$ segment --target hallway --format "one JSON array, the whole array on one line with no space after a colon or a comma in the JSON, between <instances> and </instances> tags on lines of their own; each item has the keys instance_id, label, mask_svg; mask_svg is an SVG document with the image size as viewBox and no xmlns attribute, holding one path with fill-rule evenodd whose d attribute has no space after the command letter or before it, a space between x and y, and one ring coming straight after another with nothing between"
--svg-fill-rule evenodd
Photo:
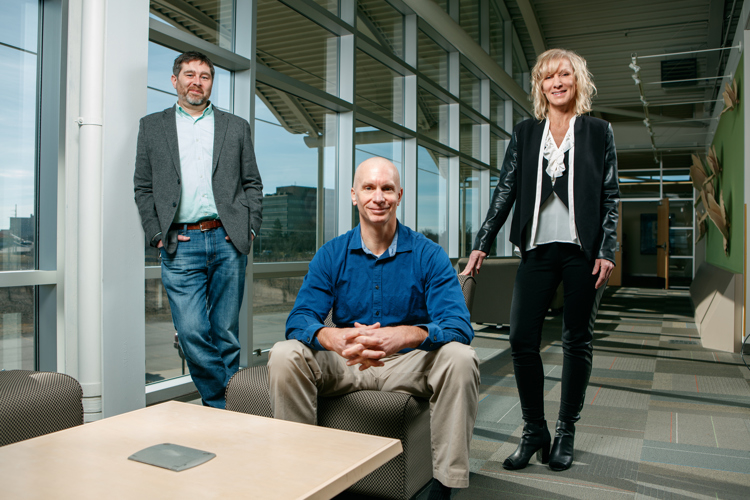
<instances>
[{"instance_id":1,"label":"hallway","mask_svg":"<svg viewBox=\"0 0 750 500\"><path fill-rule=\"evenodd\" d=\"M581 421L576 427L576 461L570 470L556 474L533 458L526 470L506 472L501 463L517 446L523 428L506 331L477 324L474 345L482 362L479 412L472 442L471 487L452 495L456 500L511 498L628 499L654 498L743 499L750 497L750 373L738 355L703 349L692 319L690 296L686 290L661 290L637 288L610 288L604 297L596 323L594 364ZM562 349L560 340L561 322L560 315L548 318L541 343L545 368L545 412L550 428L553 432L559 402Z\"/></svg>"}]
</instances>

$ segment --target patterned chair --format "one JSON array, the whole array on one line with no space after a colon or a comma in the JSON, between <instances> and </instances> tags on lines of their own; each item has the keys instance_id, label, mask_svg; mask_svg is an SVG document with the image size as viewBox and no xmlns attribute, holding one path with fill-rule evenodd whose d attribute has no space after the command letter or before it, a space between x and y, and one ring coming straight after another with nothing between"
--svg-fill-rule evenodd
<instances>
[{"instance_id":1,"label":"patterned chair","mask_svg":"<svg viewBox=\"0 0 750 500\"><path fill-rule=\"evenodd\" d=\"M83 424L82 388L74 378L64 374L52 372L41 372L22 370L12 370L8 371L0 371L0 446L6 445Z\"/></svg>"},{"instance_id":2,"label":"patterned chair","mask_svg":"<svg viewBox=\"0 0 750 500\"><path fill-rule=\"evenodd\" d=\"M397 500L411 499L432 477L429 408L429 402L424 399L401 393L364 390L336 397L319 397L318 402L318 425L343 430L382 436L402 440L403 453L396 457L353 485L345 494L352 498L360 498L364 496ZM258 366L240 370L230 379L226 393L226 409L267 417L272 417L267 366ZM475 281L472 277L458 276L469 311L472 305ZM333 327L329 314L326 324Z\"/></svg>"}]
</instances>

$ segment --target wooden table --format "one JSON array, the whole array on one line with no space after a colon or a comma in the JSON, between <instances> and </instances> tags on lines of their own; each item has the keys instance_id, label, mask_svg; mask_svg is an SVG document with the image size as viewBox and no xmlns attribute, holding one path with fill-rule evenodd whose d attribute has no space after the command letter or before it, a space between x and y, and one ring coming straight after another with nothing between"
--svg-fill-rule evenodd
<instances>
[{"instance_id":1,"label":"wooden table","mask_svg":"<svg viewBox=\"0 0 750 500\"><path fill-rule=\"evenodd\" d=\"M184 403L168 402L0 448L0 497L11 499L73 499L181 499L244 498L277 500L290 499L329 499L402 452L399 440L283 421ZM216 458L189 470L177 472L129 460L128 456L144 448L161 443L171 443L216 453Z\"/></svg>"}]
</instances>

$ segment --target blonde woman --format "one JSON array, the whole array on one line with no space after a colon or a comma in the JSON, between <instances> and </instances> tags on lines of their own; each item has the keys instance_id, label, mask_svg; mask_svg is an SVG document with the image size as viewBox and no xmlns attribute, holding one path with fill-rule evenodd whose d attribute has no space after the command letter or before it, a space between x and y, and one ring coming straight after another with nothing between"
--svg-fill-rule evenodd
<instances>
[{"instance_id":1,"label":"blonde woman","mask_svg":"<svg viewBox=\"0 0 750 500\"><path fill-rule=\"evenodd\" d=\"M486 219L476 238L464 275L478 272L497 234L515 204L509 240L520 250L521 260L515 283L511 310L510 339L514 368L524 422L524 428L518 449L502 463L507 470L524 469L533 454L555 471L568 470L574 459L575 422L579 421L592 364L592 345L594 320L604 287L614 267L619 194L616 153L612 129L608 122L585 115L591 110L591 99L596 90L584 59L572 51L553 49L540 54L532 71L532 94L535 118L521 122L515 127ZM553 444L544 416L544 371L540 354L541 333L546 312L560 281L565 289L562 341L564 351L560 408Z\"/></svg>"}]
</instances>

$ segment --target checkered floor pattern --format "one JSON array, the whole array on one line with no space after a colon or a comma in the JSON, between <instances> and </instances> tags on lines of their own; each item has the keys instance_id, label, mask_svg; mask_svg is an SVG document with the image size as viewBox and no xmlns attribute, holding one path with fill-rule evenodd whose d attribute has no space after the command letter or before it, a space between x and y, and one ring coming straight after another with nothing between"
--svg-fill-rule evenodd
<instances>
[{"instance_id":1,"label":"checkered floor pattern","mask_svg":"<svg viewBox=\"0 0 750 500\"><path fill-rule=\"evenodd\" d=\"M500 464L517 447L523 426L506 330L477 324L474 346L482 362L479 411L471 447L471 487L454 493L454 500L513 498L582 499L750 499L750 374L739 355L703 349L694 323L688 291L633 288L610 288L606 293L596 321L593 369L580 422L576 425L576 459L570 471L554 472L534 459L521 471L505 471ZM562 358L560 315L547 318L542 341L542 355L545 368L545 412L552 433L558 412Z\"/></svg>"}]
</instances>

